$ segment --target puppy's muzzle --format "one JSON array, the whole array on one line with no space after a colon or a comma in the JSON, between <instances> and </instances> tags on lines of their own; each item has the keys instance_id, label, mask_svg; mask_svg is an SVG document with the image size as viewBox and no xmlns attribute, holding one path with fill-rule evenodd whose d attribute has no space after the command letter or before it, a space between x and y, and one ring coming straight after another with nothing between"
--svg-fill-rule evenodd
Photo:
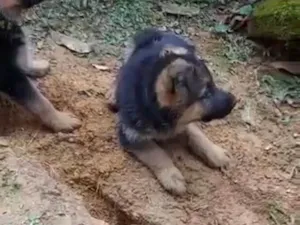
<instances>
[{"instance_id":1,"label":"puppy's muzzle","mask_svg":"<svg viewBox=\"0 0 300 225\"><path fill-rule=\"evenodd\" d=\"M230 114L233 109L238 101L236 97L231 93L230 92L226 92L220 89L215 89L214 93L213 94L209 99L205 99L202 104L203 104L205 110L205 114L202 119L203 122L208 122L215 119L221 119L225 117L229 114Z\"/></svg>"}]
</instances>

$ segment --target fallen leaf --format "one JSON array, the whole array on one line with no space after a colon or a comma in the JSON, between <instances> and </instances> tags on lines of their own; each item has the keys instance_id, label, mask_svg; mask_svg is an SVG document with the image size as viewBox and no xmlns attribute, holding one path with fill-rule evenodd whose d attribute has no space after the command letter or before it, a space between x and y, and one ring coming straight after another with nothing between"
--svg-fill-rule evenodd
<instances>
[{"instance_id":1,"label":"fallen leaf","mask_svg":"<svg viewBox=\"0 0 300 225\"><path fill-rule=\"evenodd\" d=\"M246 5L242 7L238 10L239 14L243 15L248 16L252 13L253 9L252 5Z\"/></svg>"},{"instance_id":2,"label":"fallen leaf","mask_svg":"<svg viewBox=\"0 0 300 225\"><path fill-rule=\"evenodd\" d=\"M213 32L214 31L216 33L223 34L221 33L226 33L228 31L229 27L228 25L222 24L217 24L214 28Z\"/></svg>"},{"instance_id":3,"label":"fallen leaf","mask_svg":"<svg viewBox=\"0 0 300 225\"><path fill-rule=\"evenodd\" d=\"M278 61L274 62L270 63L271 64L269 65L278 70L284 70L292 74L296 75L300 75L300 61Z\"/></svg>"},{"instance_id":4,"label":"fallen leaf","mask_svg":"<svg viewBox=\"0 0 300 225\"><path fill-rule=\"evenodd\" d=\"M93 64L92 63L93 67L94 67L99 70L104 71L108 71L111 69L109 67L101 65Z\"/></svg>"},{"instance_id":5,"label":"fallen leaf","mask_svg":"<svg viewBox=\"0 0 300 225\"><path fill-rule=\"evenodd\" d=\"M178 15L187 16L191 17L199 14L200 13L200 9L192 7L177 5L179 4L169 3L160 3L160 5L162 9L162 11L169 14Z\"/></svg>"},{"instance_id":6,"label":"fallen leaf","mask_svg":"<svg viewBox=\"0 0 300 225\"><path fill-rule=\"evenodd\" d=\"M93 50L92 49L91 45L80 41L80 40L70 37L55 31L51 31L51 37L56 44L59 45L64 46L73 51L79 53L89 53Z\"/></svg>"}]
</instances>

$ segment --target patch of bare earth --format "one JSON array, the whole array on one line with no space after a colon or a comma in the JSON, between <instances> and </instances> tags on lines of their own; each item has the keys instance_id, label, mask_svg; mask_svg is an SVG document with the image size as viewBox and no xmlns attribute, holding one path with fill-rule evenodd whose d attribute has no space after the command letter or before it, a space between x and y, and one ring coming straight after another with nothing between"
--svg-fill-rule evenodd
<instances>
[{"instance_id":1,"label":"patch of bare earth","mask_svg":"<svg viewBox=\"0 0 300 225\"><path fill-rule=\"evenodd\" d=\"M218 74L215 78L220 85L236 94L241 99L234 112L224 120L203 125L203 129L211 139L221 146L230 150L234 159L229 169L223 172L210 169L198 159L176 143L169 145L170 153L188 182L188 193L182 197L175 197L165 192L147 169L119 148L115 132L116 121L115 116L105 106L104 94L109 88L113 77L117 70L117 61L111 58L97 64L104 64L112 70L106 72L95 69L87 60L76 57L62 48L56 46L39 54L52 60L52 74L40 81L40 87L57 108L75 113L82 121L82 127L71 134L54 134L43 128L27 113L17 108L3 108L5 116L0 118L1 135L9 139L9 145L17 155L31 157L42 163L49 174L55 174L56 180L68 185L77 194L82 196L86 207L93 217L105 220L112 225L135 224L176 225L259 225L276 224L276 215L270 215L270 206L276 203L286 212L292 225L299 205L299 184L292 173L299 160L299 142L300 124L296 122L286 126L278 122L280 113L298 113L290 108L285 112L279 112L265 96L260 94L256 72L259 65L240 65L230 66L218 55L222 42L206 35L195 39L203 57L209 61L209 67Z\"/></svg>"},{"instance_id":2,"label":"patch of bare earth","mask_svg":"<svg viewBox=\"0 0 300 225\"><path fill-rule=\"evenodd\" d=\"M92 218L87 210L84 206L81 198L73 193L69 188L53 179L38 162L21 157L16 156L14 152L10 149L2 146L0 154L0 182L1 186L0 197L0 224L37 225L43 224L46 225L70 225L74 224L99 225L109 225L102 220Z\"/></svg>"}]
</instances>

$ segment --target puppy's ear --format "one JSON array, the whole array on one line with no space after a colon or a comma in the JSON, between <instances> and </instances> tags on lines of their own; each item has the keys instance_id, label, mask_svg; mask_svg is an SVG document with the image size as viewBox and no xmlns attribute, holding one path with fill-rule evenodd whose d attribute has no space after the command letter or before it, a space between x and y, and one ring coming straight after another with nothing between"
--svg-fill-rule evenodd
<instances>
[{"instance_id":1,"label":"puppy's ear","mask_svg":"<svg viewBox=\"0 0 300 225\"><path fill-rule=\"evenodd\" d=\"M19 0L0 0L0 10L3 15L4 16L8 19L14 21L20 21L21 17L22 9L22 7Z\"/></svg>"},{"instance_id":2,"label":"puppy's ear","mask_svg":"<svg viewBox=\"0 0 300 225\"><path fill-rule=\"evenodd\" d=\"M182 98L181 93L178 92L179 88L182 87L184 88L184 83L183 85L186 76L194 69L193 65L187 62L183 59L177 59L174 61L165 68L160 74L156 82L155 88L157 99L161 107L167 107L171 108L177 105L178 101Z\"/></svg>"}]
</instances>

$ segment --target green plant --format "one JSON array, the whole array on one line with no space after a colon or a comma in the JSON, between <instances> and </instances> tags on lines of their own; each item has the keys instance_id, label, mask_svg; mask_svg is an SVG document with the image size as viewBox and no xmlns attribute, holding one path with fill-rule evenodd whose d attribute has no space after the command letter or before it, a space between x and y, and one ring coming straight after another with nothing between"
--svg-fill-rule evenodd
<instances>
[{"instance_id":1,"label":"green plant","mask_svg":"<svg viewBox=\"0 0 300 225\"><path fill-rule=\"evenodd\" d=\"M283 102L289 99L295 99L299 100L300 98L300 78L298 77L281 75L277 74L279 75L264 75L261 80L261 84L264 89L265 91L266 89L267 94L275 100L281 102Z\"/></svg>"}]
</instances>

